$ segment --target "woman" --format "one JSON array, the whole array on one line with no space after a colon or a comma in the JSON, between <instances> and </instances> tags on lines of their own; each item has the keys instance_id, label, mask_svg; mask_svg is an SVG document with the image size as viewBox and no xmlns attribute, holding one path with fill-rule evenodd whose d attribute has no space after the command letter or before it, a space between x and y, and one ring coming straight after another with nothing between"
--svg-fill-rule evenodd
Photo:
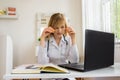
<instances>
[{"instance_id":1,"label":"woman","mask_svg":"<svg viewBox=\"0 0 120 80\"><path fill-rule=\"evenodd\" d=\"M56 13L52 15L48 24L48 27L44 29L41 35L40 39L40 43L38 57L38 62L39 64L43 64L52 63L58 65L58 64L62 64L72 62L70 63L75 63L79 62L79 56L77 47L75 39L75 34L74 30L70 27L67 26L66 20L63 14L59 13Z\"/></svg>"}]
</instances>

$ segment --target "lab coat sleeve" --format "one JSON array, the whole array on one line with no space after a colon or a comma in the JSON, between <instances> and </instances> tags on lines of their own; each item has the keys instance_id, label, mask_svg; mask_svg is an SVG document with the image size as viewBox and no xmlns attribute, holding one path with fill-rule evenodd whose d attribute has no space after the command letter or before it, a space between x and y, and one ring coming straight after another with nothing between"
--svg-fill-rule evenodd
<instances>
[{"instance_id":1,"label":"lab coat sleeve","mask_svg":"<svg viewBox=\"0 0 120 80\"><path fill-rule=\"evenodd\" d=\"M71 46L69 50L70 50L69 53L68 60L72 63L78 63L79 61L79 54L78 49L76 44L75 44Z\"/></svg>"},{"instance_id":2,"label":"lab coat sleeve","mask_svg":"<svg viewBox=\"0 0 120 80\"><path fill-rule=\"evenodd\" d=\"M45 48L41 46L39 46L38 55L38 63L40 64L44 64L49 63L49 59L47 53L47 48L45 46Z\"/></svg>"}]
</instances>

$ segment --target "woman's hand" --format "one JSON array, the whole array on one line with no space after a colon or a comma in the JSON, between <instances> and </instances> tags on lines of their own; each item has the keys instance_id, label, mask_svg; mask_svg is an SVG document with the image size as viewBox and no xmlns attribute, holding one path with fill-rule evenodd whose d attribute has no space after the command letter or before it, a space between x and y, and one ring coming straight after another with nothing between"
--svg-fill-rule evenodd
<instances>
[{"instance_id":1,"label":"woman's hand","mask_svg":"<svg viewBox=\"0 0 120 80\"><path fill-rule=\"evenodd\" d=\"M48 27L44 29L42 33L41 38L45 38L51 34L52 32L53 34L55 30L51 27Z\"/></svg>"},{"instance_id":2,"label":"woman's hand","mask_svg":"<svg viewBox=\"0 0 120 80\"><path fill-rule=\"evenodd\" d=\"M52 33L54 33L55 30L51 27L48 27L44 29L41 35L40 40L40 45L44 47L45 47L45 38L48 36Z\"/></svg>"},{"instance_id":3,"label":"woman's hand","mask_svg":"<svg viewBox=\"0 0 120 80\"><path fill-rule=\"evenodd\" d=\"M71 27L67 27L66 29L71 38L72 42L72 44L75 44L75 32Z\"/></svg>"}]
</instances>

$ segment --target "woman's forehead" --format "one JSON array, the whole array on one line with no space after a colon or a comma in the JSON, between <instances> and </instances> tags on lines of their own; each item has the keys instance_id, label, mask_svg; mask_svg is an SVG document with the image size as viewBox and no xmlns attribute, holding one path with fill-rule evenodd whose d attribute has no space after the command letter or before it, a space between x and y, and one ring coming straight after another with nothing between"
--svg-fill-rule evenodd
<instances>
[{"instance_id":1,"label":"woman's forehead","mask_svg":"<svg viewBox=\"0 0 120 80\"><path fill-rule=\"evenodd\" d=\"M65 26L66 22L65 24L65 21L61 21L57 23L56 26L58 27Z\"/></svg>"},{"instance_id":2,"label":"woman's forehead","mask_svg":"<svg viewBox=\"0 0 120 80\"><path fill-rule=\"evenodd\" d=\"M64 26L65 28L65 23L61 23L63 24L58 24L54 27L60 27Z\"/></svg>"}]
</instances>

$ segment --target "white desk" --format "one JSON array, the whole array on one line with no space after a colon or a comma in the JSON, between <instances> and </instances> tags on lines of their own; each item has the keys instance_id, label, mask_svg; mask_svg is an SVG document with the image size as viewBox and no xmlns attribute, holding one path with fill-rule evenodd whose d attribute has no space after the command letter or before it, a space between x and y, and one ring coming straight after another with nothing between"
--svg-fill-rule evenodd
<instances>
[{"instance_id":1,"label":"white desk","mask_svg":"<svg viewBox=\"0 0 120 80\"><path fill-rule=\"evenodd\" d=\"M4 79L23 79L30 78L28 79L33 78L65 78L70 77L68 78L77 77L75 78L79 77L83 78L87 77L85 78L92 77L120 77L120 63L115 63L114 66L113 66L106 68L96 70L85 72L72 71L71 69L69 74L62 74L56 73L58 74L54 73L49 73L35 74L6 74L4 75Z\"/></svg>"}]
</instances>

